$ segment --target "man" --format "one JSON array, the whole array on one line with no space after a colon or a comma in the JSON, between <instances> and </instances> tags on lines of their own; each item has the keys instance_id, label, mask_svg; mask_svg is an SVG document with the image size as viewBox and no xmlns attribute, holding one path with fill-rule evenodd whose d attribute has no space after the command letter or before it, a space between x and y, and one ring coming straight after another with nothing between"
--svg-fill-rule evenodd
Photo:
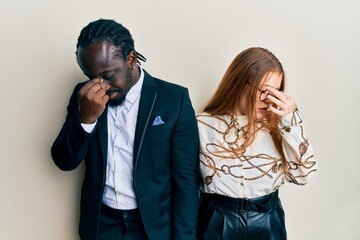
<instances>
[{"instance_id":1,"label":"man","mask_svg":"<svg viewBox=\"0 0 360 240\"><path fill-rule=\"evenodd\" d=\"M135 50L132 37L128 30L120 24L112 20L101 19L90 23L82 30L78 39L76 56L79 66L89 80L79 84L75 88L68 105L66 120L58 136L54 142L51 151L54 162L61 170L74 170L84 159L86 168L82 188L79 232L81 239L91 240L134 239L195 239L197 215L198 179L198 131L194 111L186 88L154 78L139 66L140 62L147 60Z\"/></svg>"}]
</instances>

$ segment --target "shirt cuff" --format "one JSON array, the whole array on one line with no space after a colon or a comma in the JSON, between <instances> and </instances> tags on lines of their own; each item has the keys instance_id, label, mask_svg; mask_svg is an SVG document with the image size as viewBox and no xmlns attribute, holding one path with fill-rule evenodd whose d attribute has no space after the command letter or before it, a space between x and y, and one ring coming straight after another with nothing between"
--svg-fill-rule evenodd
<instances>
[{"instance_id":1,"label":"shirt cuff","mask_svg":"<svg viewBox=\"0 0 360 240\"><path fill-rule=\"evenodd\" d=\"M288 114L287 115L280 118L280 122L279 122L281 127L289 127L293 124L291 124L293 116L293 112L292 112Z\"/></svg>"},{"instance_id":2,"label":"shirt cuff","mask_svg":"<svg viewBox=\"0 0 360 240\"><path fill-rule=\"evenodd\" d=\"M297 109L293 112L292 112L285 116L281 118L280 119L279 126L282 127L290 127L298 125L303 122L301 118L298 110Z\"/></svg>"},{"instance_id":3,"label":"shirt cuff","mask_svg":"<svg viewBox=\"0 0 360 240\"><path fill-rule=\"evenodd\" d=\"M97 119L94 123L90 124L81 123L82 128L88 133L92 133L95 128L97 121Z\"/></svg>"}]
</instances>

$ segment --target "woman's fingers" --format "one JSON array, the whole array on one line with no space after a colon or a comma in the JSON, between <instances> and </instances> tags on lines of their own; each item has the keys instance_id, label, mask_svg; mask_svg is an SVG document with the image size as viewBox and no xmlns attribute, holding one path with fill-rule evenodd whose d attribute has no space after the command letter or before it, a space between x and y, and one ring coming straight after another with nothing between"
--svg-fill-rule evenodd
<instances>
[{"instance_id":1,"label":"woman's fingers","mask_svg":"<svg viewBox=\"0 0 360 240\"><path fill-rule=\"evenodd\" d=\"M267 97L268 100L277 106L278 106L278 109L272 106L269 107L269 110L280 116L284 116L296 110L296 104L293 98L290 96L284 93L273 88L268 87L270 88L266 89L269 91L269 95Z\"/></svg>"}]
</instances>

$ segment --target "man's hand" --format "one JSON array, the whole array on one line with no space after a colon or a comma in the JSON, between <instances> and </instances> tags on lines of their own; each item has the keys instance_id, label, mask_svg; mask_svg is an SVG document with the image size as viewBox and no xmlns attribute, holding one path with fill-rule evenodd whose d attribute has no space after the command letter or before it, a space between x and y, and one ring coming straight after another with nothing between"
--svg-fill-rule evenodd
<instances>
[{"instance_id":1,"label":"man's hand","mask_svg":"<svg viewBox=\"0 0 360 240\"><path fill-rule=\"evenodd\" d=\"M103 80L100 78L94 78L85 84L80 90L78 94L79 102L80 119L81 123L89 124L94 123L101 114L102 114L109 99L109 96L105 92L111 87L102 85Z\"/></svg>"}]
</instances>

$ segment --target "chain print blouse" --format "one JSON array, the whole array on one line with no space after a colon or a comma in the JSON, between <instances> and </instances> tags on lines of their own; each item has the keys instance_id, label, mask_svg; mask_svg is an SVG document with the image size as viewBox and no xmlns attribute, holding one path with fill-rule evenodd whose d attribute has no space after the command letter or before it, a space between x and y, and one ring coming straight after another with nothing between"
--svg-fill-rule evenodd
<instances>
[{"instance_id":1,"label":"chain print blouse","mask_svg":"<svg viewBox=\"0 0 360 240\"><path fill-rule=\"evenodd\" d=\"M303 122L299 114L298 110L280 119L279 126L282 136L282 147L287 164L289 168L289 173L285 179L282 165L281 156L277 150L273 141L268 131L260 128L257 132L253 143L242 152L236 151L244 142L247 124L247 117L243 115L241 116L227 115L216 116L205 113L201 113L197 115L200 140L200 169L203 182L200 189L204 192L220 194L235 198L253 198L266 195L277 190L286 180L299 185L303 185L307 183L309 179L317 169L317 163L314 158L312 147L305 135Z\"/></svg>"}]
</instances>

